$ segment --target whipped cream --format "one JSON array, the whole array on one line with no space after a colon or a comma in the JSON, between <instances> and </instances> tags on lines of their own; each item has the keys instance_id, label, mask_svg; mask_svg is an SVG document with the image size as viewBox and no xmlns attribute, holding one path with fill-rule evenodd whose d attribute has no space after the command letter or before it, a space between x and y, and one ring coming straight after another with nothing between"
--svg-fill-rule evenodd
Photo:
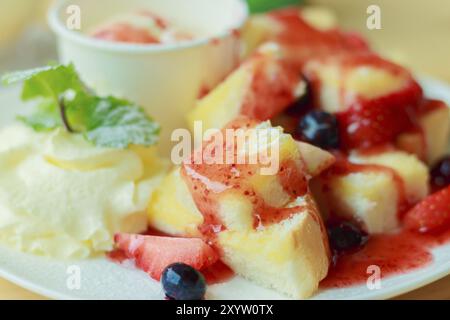
<instances>
[{"instance_id":1,"label":"whipped cream","mask_svg":"<svg viewBox=\"0 0 450 320\"><path fill-rule=\"evenodd\" d=\"M0 243L25 252L41 255L67 259L80 259L113 249L113 237L115 232L143 232L148 225L145 210L155 186L158 185L167 167L167 163L157 157L155 149L135 146L125 150L94 147L79 135L69 134L61 129L46 133L37 133L22 124L14 124L0 131Z\"/></svg>"}]
</instances>

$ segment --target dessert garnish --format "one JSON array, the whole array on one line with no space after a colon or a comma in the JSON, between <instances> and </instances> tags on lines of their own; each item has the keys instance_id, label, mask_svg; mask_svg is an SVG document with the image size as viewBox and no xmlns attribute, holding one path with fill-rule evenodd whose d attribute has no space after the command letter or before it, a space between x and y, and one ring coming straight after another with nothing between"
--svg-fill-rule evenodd
<instances>
[{"instance_id":1,"label":"dessert garnish","mask_svg":"<svg viewBox=\"0 0 450 320\"><path fill-rule=\"evenodd\" d=\"M359 228L353 223L349 222L343 222L331 225L327 227L330 244L332 249L338 252L348 251L359 247L364 245L367 241L368 237L367 233L363 231Z\"/></svg>"},{"instance_id":2,"label":"dessert garnish","mask_svg":"<svg viewBox=\"0 0 450 320\"><path fill-rule=\"evenodd\" d=\"M140 235L134 234L119 233L115 235L114 240L117 248L121 250L128 259L133 259L136 265L150 275L153 279L160 280L164 270L167 266L174 263L181 262L199 270L209 267L219 259L218 254L207 244L202 239L196 238L185 238L161 236Z\"/></svg>"},{"instance_id":3,"label":"dessert garnish","mask_svg":"<svg viewBox=\"0 0 450 320\"><path fill-rule=\"evenodd\" d=\"M435 164L431 171L431 179L432 185L435 189L439 189L444 188L450 185L450 156L447 156L443 158L436 164Z\"/></svg>"},{"instance_id":4,"label":"dessert garnish","mask_svg":"<svg viewBox=\"0 0 450 320\"><path fill-rule=\"evenodd\" d=\"M206 291L206 282L204 276L198 271L189 265L182 263L174 263L164 269L161 279L161 283L167 297L174 300L201 300L204 298Z\"/></svg>"},{"instance_id":5,"label":"dessert garnish","mask_svg":"<svg viewBox=\"0 0 450 320\"><path fill-rule=\"evenodd\" d=\"M409 229L423 233L438 233L447 230L450 225L450 186L429 196L419 203L406 214L404 220L405 226Z\"/></svg>"},{"instance_id":6,"label":"dessert garnish","mask_svg":"<svg viewBox=\"0 0 450 320\"><path fill-rule=\"evenodd\" d=\"M324 149L335 149L339 147L339 129L337 120L335 116L324 111L314 110L305 115L300 121L297 128L298 134L302 139L302 140Z\"/></svg>"},{"instance_id":7,"label":"dessert garnish","mask_svg":"<svg viewBox=\"0 0 450 320\"><path fill-rule=\"evenodd\" d=\"M38 132L49 131L61 127L68 132L82 134L85 139L97 146L117 148L126 148L131 144L136 145L151 146L158 142L159 125L148 116L141 107L127 100L111 96L101 97L94 94L84 85L77 73L73 64L66 65L52 65L40 68L7 74L2 77L2 82L6 85L23 82L22 95L22 101L31 101L35 103L34 112L30 115L18 117L20 120Z\"/></svg>"}]
</instances>

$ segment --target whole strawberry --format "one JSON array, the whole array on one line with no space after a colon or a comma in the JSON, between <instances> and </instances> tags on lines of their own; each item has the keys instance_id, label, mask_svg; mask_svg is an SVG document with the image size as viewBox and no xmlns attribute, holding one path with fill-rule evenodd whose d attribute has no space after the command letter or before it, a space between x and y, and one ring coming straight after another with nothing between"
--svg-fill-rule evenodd
<instances>
[{"instance_id":1,"label":"whole strawberry","mask_svg":"<svg viewBox=\"0 0 450 320\"><path fill-rule=\"evenodd\" d=\"M417 231L423 233L438 233L450 228L450 186L429 196L409 211L404 218L404 224L408 229Z\"/></svg>"}]
</instances>

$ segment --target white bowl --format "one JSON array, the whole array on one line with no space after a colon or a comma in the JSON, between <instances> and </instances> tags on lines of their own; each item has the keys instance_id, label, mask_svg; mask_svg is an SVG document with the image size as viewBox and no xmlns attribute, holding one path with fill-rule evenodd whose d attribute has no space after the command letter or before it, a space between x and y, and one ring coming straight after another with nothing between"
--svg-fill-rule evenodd
<instances>
[{"instance_id":1,"label":"white bowl","mask_svg":"<svg viewBox=\"0 0 450 320\"><path fill-rule=\"evenodd\" d=\"M245 1L240 0L67 0L59 0L49 11L49 24L58 37L60 59L62 63L73 62L85 82L101 95L113 95L128 98L142 105L150 115L162 125L161 144L163 152L167 154L170 147L170 134L175 128L185 127L184 115L194 106L197 97L203 89L213 87L229 73L239 63L241 42L236 31L242 27L248 16L248 9ZM172 44L145 45L110 42L89 37L85 32L115 15L140 9L147 9L180 25L188 26L190 30L201 30L201 37L189 41ZM79 5L81 16L81 30L73 31L66 28L66 22L69 17L66 9L71 5Z\"/></svg>"}]
</instances>

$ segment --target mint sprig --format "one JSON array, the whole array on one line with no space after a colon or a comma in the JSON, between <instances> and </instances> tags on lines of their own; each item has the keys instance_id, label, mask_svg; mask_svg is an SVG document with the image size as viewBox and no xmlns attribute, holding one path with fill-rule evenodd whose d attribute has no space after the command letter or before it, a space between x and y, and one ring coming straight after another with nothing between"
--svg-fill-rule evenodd
<instances>
[{"instance_id":1,"label":"mint sprig","mask_svg":"<svg viewBox=\"0 0 450 320\"><path fill-rule=\"evenodd\" d=\"M68 132L81 134L96 146L118 148L126 148L131 144L149 146L157 144L160 126L148 116L141 107L127 100L113 97L102 97L94 95L84 84L79 77L73 65L65 65L49 66L31 70L10 73L2 77L2 82L6 85L23 82L21 97L23 101L32 101L36 103L34 111L31 115L18 118L36 131L46 131L61 127L65 128Z\"/></svg>"}]
</instances>

